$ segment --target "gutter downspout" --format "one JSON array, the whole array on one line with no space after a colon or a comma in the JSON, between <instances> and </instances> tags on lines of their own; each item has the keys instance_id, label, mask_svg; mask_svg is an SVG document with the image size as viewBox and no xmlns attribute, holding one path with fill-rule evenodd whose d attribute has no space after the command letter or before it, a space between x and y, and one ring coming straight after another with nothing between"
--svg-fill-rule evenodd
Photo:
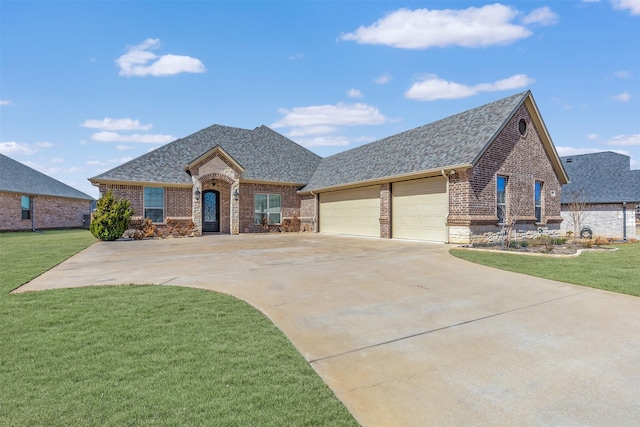
<instances>
[{"instance_id":1,"label":"gutter downspout","mask_svg":"<svg viewBox=\"0 0 640 427\"><path fill-rule=\"evenodd\" d=\"M35 224L35 196L30 196L30 200L31 220L31 231L34 232L36 231Z\"/></svg>"},{"instance_id":2,"label":"gutter downspout","mask_svg":"<svg viewBox=\"0 0 640 427\"><path fill-rule=\"evenodd\" d=\"M627 212L626 214L627 208L627 202L623 202L623 239L626 243L627 239L627 227L626 220Z\"/></svg>"}]
</instances>

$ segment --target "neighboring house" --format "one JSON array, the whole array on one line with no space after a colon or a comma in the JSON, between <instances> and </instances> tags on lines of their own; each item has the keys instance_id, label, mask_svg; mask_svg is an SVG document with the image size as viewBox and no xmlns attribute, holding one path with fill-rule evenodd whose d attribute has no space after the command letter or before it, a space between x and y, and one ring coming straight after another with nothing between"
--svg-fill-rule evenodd
<instances>
[{"instance_id":1,"label":"neighboring house","mask_svg":"<svg viewBox=\"0 0 640 427\"><path fill-rule=\"evenodd\" d=\"M560 234L560 191L567 177L531 94L527 91L412 130L361 146L323 159L265 126L250 130L215 125L173 142L90 179L104 193L110 189L131 201L136 222L148 217L157 223L193 221L198 233L216 231L233 234L262 231L265 224L278 225L298 217L303 229L328 233L460 243L466 243L477 239L496 240L507 222L517 219L519 229Z\"/></svg>"},{"instance_id":2,"label":"neighboring house","mask_svg":"<svg viewBox=\"0 0 640 427\"><path fill-rule=\"evenodd\" d=\"M94 199L90 196L8 157L0 154L0 231L69 228L88 227L88 220Z\"/></svg>"},{"instance_id":3,"label":"neighboring house","mask_svg":"<svg viewBox=\"0 0 640 427\"><path fill-rule=\"evenodd\" d=\"M564 186L562 192L562 215L564 219L561 230L565 233L569 231L574 233L574 217L577 221L578 234L583 227L588 227L594 237L602 237L636 239L636 207L640 202L640 170L630 170L630 157L625 155L612 152L599 152L590 154L561 157L564 167L570 179L570 183Z\"/></svg>"}]
</instances>

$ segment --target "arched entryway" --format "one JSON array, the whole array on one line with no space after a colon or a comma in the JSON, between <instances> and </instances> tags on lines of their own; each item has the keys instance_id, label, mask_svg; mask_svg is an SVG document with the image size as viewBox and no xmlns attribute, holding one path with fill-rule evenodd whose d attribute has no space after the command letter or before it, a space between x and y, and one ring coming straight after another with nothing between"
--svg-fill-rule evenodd
<instances>
[{"instance_id":1,"label":"arched entryway","mask_svg":"<svg viewBox=\"0 0 640 427\"><path fill-rule=\"evenodd\" d=\"M220 232L220 193L215 190L206 190L202 192L202 232Z\"/></svg>"}]
</instances>

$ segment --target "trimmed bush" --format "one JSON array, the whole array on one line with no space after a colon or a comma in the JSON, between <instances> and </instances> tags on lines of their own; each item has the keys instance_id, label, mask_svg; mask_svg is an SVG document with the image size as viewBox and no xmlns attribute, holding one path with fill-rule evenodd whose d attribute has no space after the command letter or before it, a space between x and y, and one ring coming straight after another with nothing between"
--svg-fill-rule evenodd
<instances>
[{"instance_id":1,"label":"trimmed bush","mask_svg":"<svg viewBox=\"0 0 640 427\"><path fill-rule=\"evenodd\" d=\"M91 233L97 238L103 241L112 241L121 237L128 228L131 218L133 212L130 208L130 201L123 199L119 199L114 196L111 189L97 201L97 208L93 216L90 227Z\"/></svg>"}]
</instances>

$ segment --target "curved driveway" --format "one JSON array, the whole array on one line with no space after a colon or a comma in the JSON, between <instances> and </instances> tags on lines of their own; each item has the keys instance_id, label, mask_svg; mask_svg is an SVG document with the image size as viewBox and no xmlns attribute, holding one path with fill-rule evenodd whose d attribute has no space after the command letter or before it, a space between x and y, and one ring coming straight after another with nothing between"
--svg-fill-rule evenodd
<instances>
[{"instance_id":1,"label":"curved driveway","mask_svg":"<svg viewBox=\"0 0 640 427\"><path fill-rule=\"evenodd\" d=\"M640 298L506 272L465 262L449 255L447 245L309 234L267 234L158 240L99 242L20 288L17 292L63 287L112 284L149 283L195 287L233 294L261 310L283 331L363 426L469 425L638 425L640 406Z\"/></svg>"}]
</instances>

